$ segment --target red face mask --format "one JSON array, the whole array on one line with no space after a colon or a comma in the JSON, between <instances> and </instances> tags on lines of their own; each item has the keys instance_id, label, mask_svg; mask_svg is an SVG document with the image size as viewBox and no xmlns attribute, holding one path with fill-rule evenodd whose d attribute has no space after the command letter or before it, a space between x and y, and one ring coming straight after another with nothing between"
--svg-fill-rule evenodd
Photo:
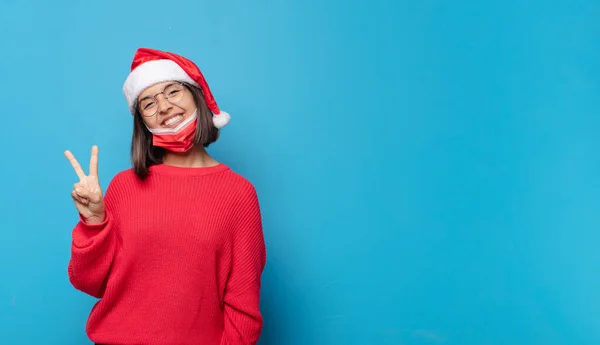
<instances>
[{"instance_id":1,"label":"red face mask","mask_svg":"<svg viewBox=\"0 0 600 345\"><path fill-rule=\"evenodd\" d=\"M195 112L176 127L175 128L147 129L153 134L153 145L155 146L162 147L170 151L177 152L187 152L194 144L193 140L195 133L197 120Z\"/></svg>"}]
</instances>

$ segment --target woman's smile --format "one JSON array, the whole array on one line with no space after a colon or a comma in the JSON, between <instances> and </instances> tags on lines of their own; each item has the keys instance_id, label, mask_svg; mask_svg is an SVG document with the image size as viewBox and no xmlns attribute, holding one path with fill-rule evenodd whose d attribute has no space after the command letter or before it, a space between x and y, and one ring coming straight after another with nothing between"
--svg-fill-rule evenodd
<instances>
[{"instance_id":1,"label":"woman's smile","mask_svg":"<svg viewBox=\"0 0 600 345\"><path fill-rule=\"evenodd\" d=\"M169 128L173 128L177 126L180 122L184 120L184 118L183 114L176 114L169 116L164 119L161 124L162 127Z\"/></svg>"}]
</instances>

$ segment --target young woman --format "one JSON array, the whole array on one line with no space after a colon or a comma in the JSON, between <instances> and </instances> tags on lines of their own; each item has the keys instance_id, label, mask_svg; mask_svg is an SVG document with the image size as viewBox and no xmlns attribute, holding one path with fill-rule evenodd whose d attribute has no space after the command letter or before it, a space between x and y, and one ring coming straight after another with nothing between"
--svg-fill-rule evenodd
<instances>
[{"instance_id":1,"label":"young woman","mask_svg":"<svg viewBox=\"0 0 600 345\"><path fill-rule=\"evenodd\" d=\"M230 116L219 109L201 72L193 62L176 54L144 48L137 51L123 89L134 123L131 150L133 167L116 174L103 194L98 179L98 147L92 149L88 176L70 151L65 152L79 178L71 194L80 218L72 233L71 257L68 266L68 277L75 288L99 299L92 309L85 329L89 337L96 344L243 345L256 344L262 329L262 318L259 308L260 282L266 258L260 210L256 191L251 183L222 163L217 162L204 149L217 140L220 129L228 123Z\"/></svg>"}]
</instances>

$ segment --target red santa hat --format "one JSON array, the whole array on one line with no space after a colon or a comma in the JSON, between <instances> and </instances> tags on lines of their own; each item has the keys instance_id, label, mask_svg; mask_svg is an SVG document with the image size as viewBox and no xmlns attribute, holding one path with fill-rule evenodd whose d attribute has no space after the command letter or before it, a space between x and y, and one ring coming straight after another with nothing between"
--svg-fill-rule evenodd
<instances>
[{"instance_id":1,"label":"red santa hat","mask_svg":"<svg viewBox=\"0 0 600 345\"><path fill-rule=\"evenodd\" d=\"M219 109L207 83L198 67L191 61L183 57L176 54L148 48L139 48L136 52L131 66L131 70L123 86L123 91L131 113L135 115L135 108L138 96L142 91L148 87L158 83L172 80L186 82L199 87L202 91L206 104L213 114L213 122L216 128L223 128L230 121L230 115L224 112Z\"/></svg>"}]
</instances>

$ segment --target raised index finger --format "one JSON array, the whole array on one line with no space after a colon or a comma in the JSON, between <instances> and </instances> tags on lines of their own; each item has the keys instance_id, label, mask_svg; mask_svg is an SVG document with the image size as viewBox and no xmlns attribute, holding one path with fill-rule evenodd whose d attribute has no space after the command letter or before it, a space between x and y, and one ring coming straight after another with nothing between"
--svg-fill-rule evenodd
<instances>
[{"instance_id":1,"label":"raised index finger","mask_svg":"<svg viewBox=\"0 0 600 345\"><path fill-rule=\"evenodd\" d=\"M92 148L92 150L90 162L90 176L98 176L98 147L94 145Z\"/></svg>"},{"instance_id":2,"label":"raised index finger","mask_svg":"<svg viewBox=\"0 0 600 345\"><path fill-rule=\"evenodd\" d=\"M77 160L75 158L73 154L68 150L64 152L64 154L70 162L79 178L83 181L85 178L85 174Z\"/></svg>"}]
</instances>

